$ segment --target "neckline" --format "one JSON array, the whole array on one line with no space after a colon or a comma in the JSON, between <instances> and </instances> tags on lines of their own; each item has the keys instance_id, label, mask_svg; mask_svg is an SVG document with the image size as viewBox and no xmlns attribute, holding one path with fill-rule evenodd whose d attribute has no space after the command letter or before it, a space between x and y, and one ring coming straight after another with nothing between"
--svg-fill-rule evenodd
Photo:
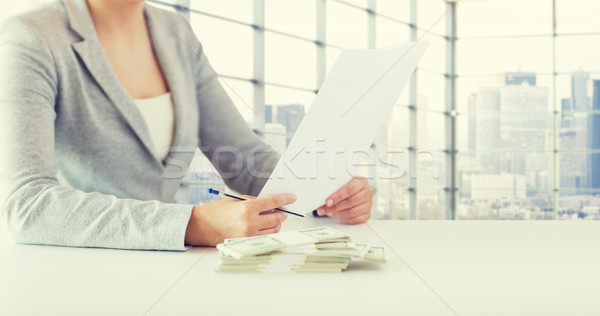
<instances>
[{"instance_id":1,"label":"neckline","mask_svg":"<svg viewBox=\"0 0 600 316\"><path fill-rule=\"evenodd\" d=\"M134 102L143 102L157 100L172 96L170 91L156 96L145 98L132 98Z\"/></svg>"}]
</instances>

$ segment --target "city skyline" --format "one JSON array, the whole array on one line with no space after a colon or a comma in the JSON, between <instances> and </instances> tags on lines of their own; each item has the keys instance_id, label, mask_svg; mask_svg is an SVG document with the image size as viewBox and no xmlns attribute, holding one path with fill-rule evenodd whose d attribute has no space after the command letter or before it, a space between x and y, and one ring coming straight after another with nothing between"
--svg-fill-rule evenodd
<instances>
[{"instance_id":1,"label":"city skyline","mask_svg":"<svg viewBox=\"0 0 600 316\"><path fill-rule=\"evenodd\" d=\"M473 154L468 156L475 164L467 162L464 169L459 166L461 186L472 194L462 193L463 203L462 213L467 218L489 217L491 211L494 218L519 218L523 219L548 218L548 206L552 204L552 161L546 153L554 148L551 142L553 127L548 106L548 87L537 87L536 73L530 72L499 74L499 85L492 87L482 87L468 97L469 118L468 149ZM561 99L561 108L558 133L559 148L563 151L558 160L558 188L572 190L600 189L600 170L589 167L600 164L599 155L585 152L600 148L599 121L595 111L600 110L600 80L592 79L589 73L577 70L571 77L571 97ZM600 218L600 208L595 197L584 191L580 193L561 193L558 203L559 218ZM506 148L506 153L491 150ZM578 204L573 201L577 199L582 201Z\"/></svg>"}]
</instances>

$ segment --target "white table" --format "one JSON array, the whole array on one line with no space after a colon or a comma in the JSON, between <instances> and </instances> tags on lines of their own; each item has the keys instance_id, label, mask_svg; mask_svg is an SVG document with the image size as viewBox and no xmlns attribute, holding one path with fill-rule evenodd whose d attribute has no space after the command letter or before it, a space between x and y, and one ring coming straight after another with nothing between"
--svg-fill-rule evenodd
<instances>
[{"instance_id":1,"label":"white table","mask_svg":"<svg viewBox=\"0 0 600 316\"><path fill-rule=\"evenodd\" d=\"M347 272L336 274L221 274L213 272L217 253L214 248L195 248L187 252L134 251L19 245L0 240L0 315L25 314L78 314L175 315L182 314L229 315L455 315L454 311L459 315L600 315L600 222L450 221L370 221L368 225L343 226L330 219L301 220L289 217L283 230L326 225L353 234L355 241L387 246L388 265L381 265L354 261Z\"/></svg>"}]
</instances>

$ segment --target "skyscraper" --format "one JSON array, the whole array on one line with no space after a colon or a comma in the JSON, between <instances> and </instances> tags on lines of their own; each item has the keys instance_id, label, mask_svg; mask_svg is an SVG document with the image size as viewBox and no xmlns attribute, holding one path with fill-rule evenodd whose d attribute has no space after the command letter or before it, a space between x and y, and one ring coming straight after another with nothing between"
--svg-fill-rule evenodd
<instances>
[{"instance_id":1,"label":"skyscraper","mask_svg":"<svg viewBox=\"0 0 600 316\"><path fill-rule=\"evenodd\" d=\"M524 84L517 86L507 86L502 89L502 93L500 123L500 136L506 146L515 149L532 150L541 151L545 150L546 131L550 129L549 118L549 91L547 87L540 87L530 86Z\"/></svg>"},{"instance_id":2,"label":"skyscraper","mask_svg":"<svg viewBox=\"0 0 600 316\"><path fill-rule=\"evenodd\" d=\"M589 74L585 72L580 71L573 73L571 80L571 88L570 97L561 99L561 109L559 139L559 148L563 151L575 151L587 148L587 138L592 135L592 132L587 130L588 120L592 123L593 119L586 112L589 108L589 103L592 98L587 93L594 89L588 88L589 82ZM586 178L593 175L586 167L588 160L593 158L582 152L568 152L559 155L559 183L561 188L583 188L592 185L587 182Z\"/></svg>"},{"instance_id":3,"label":"skyscraper","mask_svg":"<svg viewBox=\"0 0 600 316\"><path fill-rule=\"evenodd\" d=\"M265 105L265 123L270 123L279 124L285 127L285 131L282 132L288 134L285 145L288 145L293 135L296 131L305 114L304 105L298 104L289 104L287 105ZM277 129L278 133L281 132L279 127L274 127L269 127Z\"/></svg>"},{"instance_id":4,"label":"skyscraper","mask_svg":"<svg viewBox=\"0 0 600 316\"><path fill-rule=\"evenodd\" d=\"M468 101L468 150L473 154L477 149L477 137L476 139L477 133L477 94L474 93L469 96Z\"/></svg>"},{"instance_id":5,"label":"skyscraper","mask_svg":"<svg viewBox=\"0 0 600 316\"><path fill-rule=\"evenodd\" d=\"M585 170L585 157L578 153L564 153L559 156L559 183L561 188L575 188L577 189L584 188ZM564 151L569 150L575 150L585 146L585 134L581 131L569 128L562 128L559 133L559 143L560 149Z\"/></svg>"},{"instance_id":6,"label":"skyscraper","mask_svg":"<svg viewBox=\"0 0 600 316\"><path fill-rule=\"evenodd\" d=\"M573 115L571 98L564 98L562 99L561 100L561 116L560 127L563 128L571 128L573 124Z\"/></svg>"},{"instance_id":7,"label":"skyscraper","mask_svg":"<svg viewBox=\"0 0 600 316\"><path fill-rule=\"evenodd\" d=\"M476 124L476 147L478 151L477 157L481 168L480 171L484 174L488 173L495 174L500 173L497 157L494 153L487 151L496 148L502 148L500 137L500 116L501 88L497 87L490 87L488 88L479 88L477 95L477 105L476 109L478 114Z\"/></svg>"},{"instance_id":8,"label":"skyscraper","mask_svg":"<svg viewBox=\"0 0 600 316\"><path fill-rule=\"evenodd\" d=\"M586 180L588 188L600 188L600 154L589 153L587 157L586 171L587 175ZM587 135L587 147L588 151L596 150L600 149L600 115L596 114L588 114ZM596 111L600 111L600 80L593 80L592 89L593 89L592 104L592 110Z\"/></svg>"},{"instance_id":9,"label":"skyscraper","mask_svg":"<svg viewBox=\"0 0 600 316\"><path fill-rule=\"evenodd\" d=\"M300 123L304 117L305 113L304 109L304 105L296 104L290 104L288 105L278 105L276 112L276 123L283 124L286 128L286 133L288 134L287 141L288 145L294 132L295 133Z\"/></svg>"},{"instance_id":10,"label":"skyscraper","mask_svg":"<svg viewBox=\"0 0 600 316\"><path fill-rule=\"evenodd\" d=\"M508 72L504 74L504 80L503 84L506 86L517 85L522 85L525 83L530 86L536 86L536 73L532 72Z\"/></svg>"},{"instance_id":11,"label":"skyscraper","mask_svg":"<svg viewBox=\"0 0 600 316\"><path fill-rule=\"evenodd\" d=\"M271 105L265 105L265 123L273 123L273 106Z\"/></svg>"},{"instance_id":12,"label":"skyscraper","mask_svg":"<svg viewBox=\"0 0 600 316\"><path fill-rule=\"evenodd\" d=\"M534 86L537 82L535 73L506 73L500 75L502 86L494 87L479 88L477 95L469 97L469 104L476 102L476 144L480 174L500 174L505 173L526 175L530 186L540 186L542 173L547 171L550 165L543 152L549 148L549 131L551 127L549 109L549 88ZM499 149L506 151L500 153L492 151Z\"/></svg>"},{"instance_id":13,"label":"skyscraper","mask_svg":"<svg viewBox=\"0 0 600 316\"><path fill-rule=\"evenodd\" d=\"M572 106L573 110L578 111L584 111L588 109L588 95L587 90L588 82L590 78L589 73L581 71L573 73L571 80L571 90Z\"/></svg>"}]
</instances>

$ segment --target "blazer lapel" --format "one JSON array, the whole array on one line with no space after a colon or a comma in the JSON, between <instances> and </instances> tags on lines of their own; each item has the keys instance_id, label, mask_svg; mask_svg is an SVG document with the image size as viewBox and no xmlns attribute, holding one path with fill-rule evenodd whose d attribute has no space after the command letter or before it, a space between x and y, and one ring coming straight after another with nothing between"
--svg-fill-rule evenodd
<instances>
[{"instance_id":1,"label":"blazer lapel","mask_svg":"<svg viewBox=\"0 0 600 316\"><path fill-rule=\"evenodd\" d=\"M185 97L189 97L189 89L193 89L193 85L185 81L185 71L181 56L178 56L174 48L178 41L180 35L176 33L175 29L170 25L165 17L160 16L160 12L146 5L145 12L148 26L155 53L170 90L174 106L175 118L175 129L172 147L181 149L184 145L185 132L189 127L185 125L189 120L184 117L186 112L184 108L186 104L194 102Z\"/></svg>"},{"instance_id":2,"label":"blazer lapel","mask_svg":"<svg viewBox=\"0 0 600 316\"><path fill-rule=\"evenodd\" d=\"M150 155L152 155L161 167L162 163L154 153L154 145L144 120L142 116L134 102L122 85L117 77L104 53L103 49L98 40L89 11L87 7L86 1L79 1L63 0L69 17L71 28L75 31L82 37L82 41L73 43L72 47L84 64L99 86L125 119L135 134L142 143Z\"/></svg>"}]
</instances>

